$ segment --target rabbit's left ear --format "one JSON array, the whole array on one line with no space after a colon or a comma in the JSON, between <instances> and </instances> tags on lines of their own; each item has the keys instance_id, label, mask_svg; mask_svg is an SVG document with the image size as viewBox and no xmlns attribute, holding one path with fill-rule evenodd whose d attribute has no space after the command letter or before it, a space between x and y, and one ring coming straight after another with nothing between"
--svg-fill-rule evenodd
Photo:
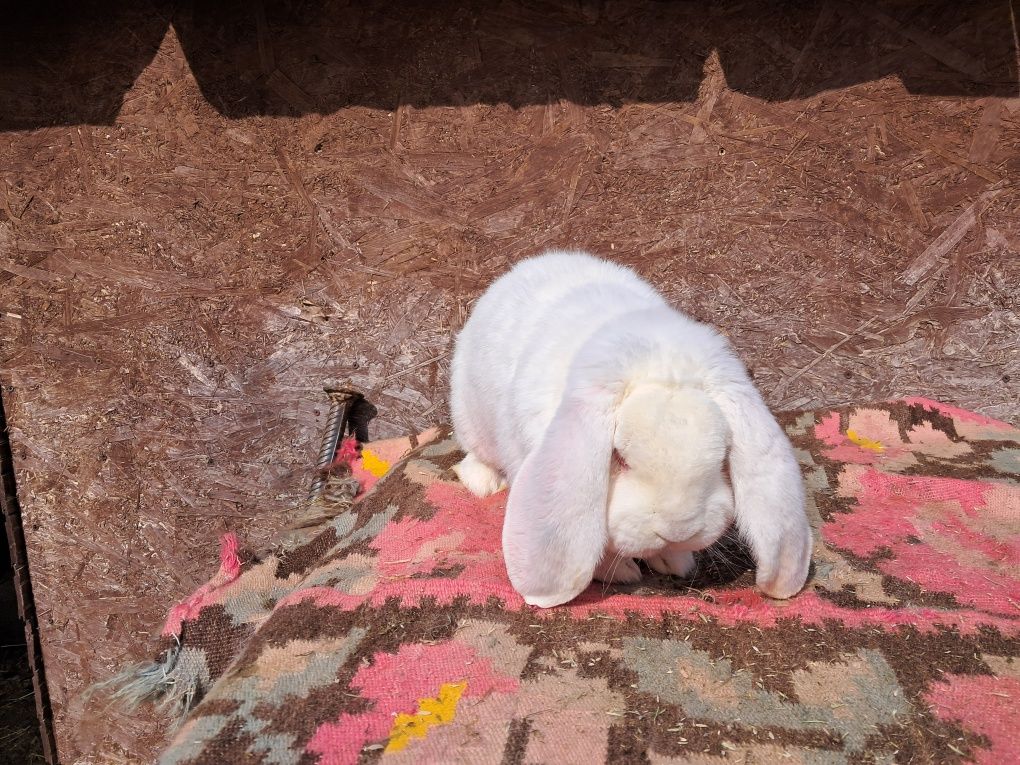
<instances>
[{"instance_id":1,"label":"rabbit's left ear","mask_svg":"<svg viewBox=\"0 0 1020 765\"><path fill-rule=\"evenodd\" d=\"M596 393L574 393L562 401L539 446L528 455L513 480L508 499L503 531L503 551L511 583L529 605L551 607L565 603L577 596L590 584L607 542L607 503L613 432L613 402L610 396Z\"/></svg>"},{"instance_id":2,"label":"rabbit's left ear","mask_svg":"<svg viewBox=\"0 0 1020 765\"><path fill-rule=\"evenodd\" d=\"M736 523L741 535L751 547L757 564L756 583L763 592L775 598L788 598L799 592L806 582L810 563L813 539L806 513L803 479L790 442L751 381L742 373L743 378L712 391L711 396L723 413L732 431L732 444L729 457L730 476L733 488Z\"/></svg>"}]
</instances>

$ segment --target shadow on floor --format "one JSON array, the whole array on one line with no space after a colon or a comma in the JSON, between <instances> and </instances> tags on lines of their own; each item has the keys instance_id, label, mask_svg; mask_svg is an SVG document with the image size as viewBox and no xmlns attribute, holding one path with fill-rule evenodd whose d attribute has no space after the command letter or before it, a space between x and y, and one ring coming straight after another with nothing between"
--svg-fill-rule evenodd
<instances>
[{"instance_id":1,"label":"shadow on floor","mask_svg":"<svg viewBox=\"0 0 1020 765\"><path fill-rule=\"evenodd\" d=\"M794 98L888 76L899 77L908 91L940 96L1017 96L1016 54L1008 2L897 2L846 4L819 2L674 2L658 0L564 0L541 2L425 0L402 2L311 2L135 3L95 2L23 4L4 13L0 27L0 130L27 129L59 124L110 124L115 120L127 90L155 55L170 27L183 46L190 67L208 103L228 117L330 113L350 105L392 109L403 104L419 107L484 103L534 104L566 99L581 104L692 101L697 95L706 57L716 51L730 88L770 101ZM177 83L160 83L165 98L171 98Z\"/></svg>"}]
</instances>

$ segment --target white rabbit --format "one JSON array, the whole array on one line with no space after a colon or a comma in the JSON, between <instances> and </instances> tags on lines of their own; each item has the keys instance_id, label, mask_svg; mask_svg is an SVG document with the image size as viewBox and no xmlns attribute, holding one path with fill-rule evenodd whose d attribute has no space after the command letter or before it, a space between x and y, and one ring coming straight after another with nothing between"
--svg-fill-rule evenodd
<instances>
[{"instance_id":1,"label":"white rabbit","mask_svg":"<svg viewBox=\"0 0 1020 765\"><path fill-rule=\"evenodd\" d=\"M757 584L768 595L787 599L805 585L812 544L800 471L790 443L723 336L672 309L656 291L632 271L584 253L556 251L521 262L483 293L458 337L452 365L451 409L456 437L467 454L455 470L465 487L482 497L510 485L503 531L503 554L511 582L529 604L548 608L572 600L594 579L635 582L641 575L634 558L645 559L654 570L683 576L693 569L693 551L710 546L733 520L757 559Z\"/></svg>"}]
</instances>

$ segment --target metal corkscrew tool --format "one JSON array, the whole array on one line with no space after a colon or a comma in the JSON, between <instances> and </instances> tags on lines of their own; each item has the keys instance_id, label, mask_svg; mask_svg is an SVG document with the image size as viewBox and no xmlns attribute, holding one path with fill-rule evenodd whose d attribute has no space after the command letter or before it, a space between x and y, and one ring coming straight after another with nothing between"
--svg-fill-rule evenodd
<instances>
[{"instance_id":1,"label":"metal corkscrew tool","mask_svg":"<svg viewBox=\"0 0 1020 765\"><path fill-rule=\"evenodd\" d=\"M326 482L326 470L333 461L341 439L349 423L351 411L355 403L362 398L362 394L349 388L338 388L326 387L325 391L330 400L330 407L327 417L325 431L316 466L316 475L309 492L309 499L314 499L320 495Z\"/></svg>"}]
</instances>

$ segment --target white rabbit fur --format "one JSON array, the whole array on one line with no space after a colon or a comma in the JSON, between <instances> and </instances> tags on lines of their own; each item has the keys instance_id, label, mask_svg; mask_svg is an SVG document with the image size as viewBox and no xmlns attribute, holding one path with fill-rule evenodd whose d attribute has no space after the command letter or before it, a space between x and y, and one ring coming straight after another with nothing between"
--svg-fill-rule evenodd
<instances>
[{"instance_id":1,"label":"white rabbit fur","mask_svg":"<svg viewBox=\"0 0 1020 765\"><path fill-rule=\"evenodd\" d=\"M455 469L467 489L483 497L510 485L503 531L504 557L511 582L529 604L546 607L568 602L593 580L635 581L641 574L633 558L644 558L654 570L684 575L693 568L692 551L710 546L733 520L757 559L756 584L768 595L786 599L800 590L806 581L812 542L805 511L802 478L790 443L723 336L672 309L656 291L631 270L580 252L555 251L523 261L494 282L478 301L456 341L451 377L451 407L455 433L467 456Z\"/></svg>"}]
</instances>

